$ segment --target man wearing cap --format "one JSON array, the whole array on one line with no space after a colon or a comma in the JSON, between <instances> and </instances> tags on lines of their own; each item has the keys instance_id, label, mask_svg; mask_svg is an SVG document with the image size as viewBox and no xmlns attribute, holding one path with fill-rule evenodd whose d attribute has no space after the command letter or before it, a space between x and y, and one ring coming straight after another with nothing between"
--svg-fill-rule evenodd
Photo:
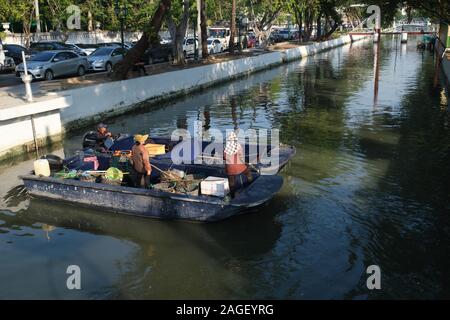
<instances>
[{"instance_id":1,"label":"man wearing cap","mask_svg":"<svg viewBox=\"0 0 450 320\"><path fill-rule=\"evenodd\" d=\"M150 181L151 168L149 158L149 154L146 148L145 149L145 144L148 138L148 135L135 135L134 138L135 143L132 149L132 158L131 158L134 170L135 170L135 176L133 180L135 180L135 186L138 187L144 188L149 185Z\"/></svg>"},{"instance_id":2,"label":"man wearing cap","mask_svg":"<svg viewBox=\"0 0 450 320\"><path fill-rule=\"evenodd\" d=\"M97 132L95 133L96 147L95 149L100 152L106 152L108 148L105 145L106 138L107 139L112 137L112 133L107 130L107 125L102 123L99 123L97 127Z\"/></svg>"}]
</instances>

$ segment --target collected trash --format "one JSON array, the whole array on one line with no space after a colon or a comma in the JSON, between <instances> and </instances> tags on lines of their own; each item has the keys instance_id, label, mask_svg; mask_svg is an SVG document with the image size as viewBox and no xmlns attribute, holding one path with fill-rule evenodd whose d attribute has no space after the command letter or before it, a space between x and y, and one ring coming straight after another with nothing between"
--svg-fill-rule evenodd
<instances>
[{"instance_id":1,"label":"collected trash","mask_svg":"<svg viewBox=\"0 0 450 320\"><path fill-rule=\"evenodd\" d=\"M53 175L57 178L66 179L73 179L77 178L77 174L78 175L76 170L71 170L69 171L63 170L61 171L56 173Z\"/></svg>"}]
</instances>

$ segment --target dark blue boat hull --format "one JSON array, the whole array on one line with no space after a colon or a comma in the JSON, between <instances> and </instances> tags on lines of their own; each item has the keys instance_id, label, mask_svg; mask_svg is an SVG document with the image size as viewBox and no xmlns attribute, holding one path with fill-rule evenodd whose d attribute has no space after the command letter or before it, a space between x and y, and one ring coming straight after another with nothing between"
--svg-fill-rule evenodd
<instances>
[{"instance_id":1,"label":"dark blue boat hull","mask_svg":"<svg viewBox=\"0 0 450 320\"><path fill-rule=\"evenodd\" d=\"M33 196L72 203L81 206L86 206L114 212L146 217L166 219L182 219L198 221L218 221L242 213L247 208L254 207L268 201L282 186L282 178L278 176L262 176L257 179L236 198L225 200L221 198L206 196L193 196L181 194L174 194L157 190L140 189L74 180L68 180L27 175L21 177L28 192Z\"/></svg>"}]
</instances>

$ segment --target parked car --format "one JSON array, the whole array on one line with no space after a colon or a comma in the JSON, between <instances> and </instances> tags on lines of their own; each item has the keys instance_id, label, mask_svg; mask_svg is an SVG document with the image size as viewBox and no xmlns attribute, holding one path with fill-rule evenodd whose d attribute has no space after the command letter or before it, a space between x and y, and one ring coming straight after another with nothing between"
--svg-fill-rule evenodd
<instances>
[{"instance_id":1,"label":"parked car","mask_svg":"<svg viewBox=\"0 0 450 320\"><path fill-rule=\"evenodd\" d=\"M87 55L89 55L99 48L99 46L95 44L84 44L80 43L76 44L69 44L65 43L70 46L74 46L77 50L82 52L86 54Z\"/></svg>"},{"instance_id":2,"label":"parked car","mask_svg":"<svg viewBox=\"0 0 450 320\"><path fill-rule=\"evenodd\" d=\"M122 47L122 43L120 42L108 42L106 43L99 43L98 46L101 47ZM132 48L133 46L133 44L128 42L124 42L124 48L128 50Z\"/></svg>"},{"instance_id":3,"label":"parked car","mask_svg":"<svg viewBox=\"0 0 450 320\"><path fill-rule=\"evenodd\" d=\"M3 48L5 52L5 56L10 57L13 59L15 64L17 65L21 63L22 63L22 51L26 52L25 53L25 57L28 58L32 55L32 51L22 46L14 44L3 44Z\"/></svg>"},{"instance_id":4,"label":"parked car","mask_svg":"<svg viewBox=\"0 0 450 320\"><path fill-rule=\"evenodd\" d=\"M87 59L79 55L72 51L64 50L53 50L51 51L44 51L32 56L27 62L27 67L28 71L33 77L33 79L40 79L51 80L56 77L66 75L71 75L75 74L81 76L85 74L89 67ZM22 62L16 68L16 76L19 77L24 73L24 66Z\"/></svg>"},{"instance_id":5,"label":"parked car","mask_svg":"<svg viewBox=\"0 0 450 320\"><path fill-rule=\"evenodd\" d=\"M196 37L195 41L193 37L188 37L183 40L183 52L185 57L187 57L195 54L195 50L197 47L197 49L199 48L198 44L198 40Z\"/></svg>"},{"instance_id":6,"label":"parked car","mask_svg":"<svg viewBox=\"0 0 450 320\"><path fill-rule=\"evenodd\" d=\"M278 33L280 32L275 31L271 32L271 33L269 37L269 42L274 43L280 42L284 41L284 38Z\"/></svg>"},{"instance_id":7,"label":"parked car","mask_svg":"<svg viewBox=\"0 0 450 320\"><path fill-rule=\"evenodd\" d=\"M211 54L220 53L224 51L224 48L220 39L214 38L208 38L207 40L208 52Z\"/></svg>"},{"instance_id":8,"label":"parked car","mask_svg":"<svg viewBox=\"0 0 450 320\"><path fill-rule=\"evenodd\" d=\"M286 41L291 39L291 34L293 33L289 30L285 29L278 31L278 38L279 36L280 40L282 40Z\"/></svg>"},{"instance_id":9,"label":"parked car","mask_svg":"<svg viewBox=\"0 0 450 320\"><path fill-rule=\"evenodd\" d=\"M7 72L16 70L15 69L15 65L16 66L13 58L6 56L2 57L0 57L0 71L2 72L7 71Z\"/></svg>"},{"instance_id":10,"label":"parked car","mask_svg":"<svg viewBox=\"0 0 450 320\"><path fill-rule=\"evenodd\" d=\"M62 42L54 41L45 41L41 42L36 42L31 44L30 46L30 50L38 52L56 50L71 50L75 52L77 54L83 56L87 56L84 52L73 45L71 44L66 44Z\"/></svg>"},{"instance_id":11,"label":"parked car","mask_svg":"<svg viewBox=\"0 0 450 320\"><path fill-rule=\"evenodd\" d=\"M89 69L95 71L106 71L110 72L115 64L122 60L127 50L117 46L113 47L108 46L104 47L100 47L89 56L88 55Z\"/></svg>"},{"instance_id":12,"label":"parked car","mask_svg":"<svg viewBox=\"0 0 450 320\"><path fill-rule=\"evenodd\" d=\"M172 43L172 39L168 37L162 37L160 41L161 45L162 44Z\"/></svg>"},{"instance_id":13,"label":"parked car","mask_svg":"<svg viewBox=\"0 0 450 320\"><path fill-rule=\"evenodd\" d=\"M152 64L157 61L172 61L175 55L174 51L174 47L172 43L168 43L164 44L160 44L159 46L153 47L150 48L145 51L143 58L144 63L148 64Z\"/></svg>"}]
</instances>

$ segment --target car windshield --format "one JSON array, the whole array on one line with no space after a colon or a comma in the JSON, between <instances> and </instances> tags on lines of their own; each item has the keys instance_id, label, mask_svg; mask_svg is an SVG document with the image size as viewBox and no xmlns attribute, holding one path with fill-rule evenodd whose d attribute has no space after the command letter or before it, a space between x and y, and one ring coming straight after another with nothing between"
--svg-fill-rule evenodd
<instances>
[{"instance_id":1,"label":"car windshield","mask_svg":"<svg viewBox=\"0 0 450 320\"><path fill-rule=\"evenodd\" d=\"M213 43L213 40L207 40L207 44L209 45Z\"/></svg>"},{"instance_id":2,"label":"car windshield","mask_svg":"<svg viewBox=\"0 0 450 320\"><path fill-rule=\"evenodd\" d=\"M103 47L98 49L91 54L91 56L99 56L110 55L114 48L107 47Z\"/></svg>"},{"instance_id":3,"label":"car windshield","mask_svg":"<svg viewBox=\"0 0 450 320\"><path fill-rule=\"evenodd\" d=\"M225 30L221 29L215 29L217 30L210 29L210 36L220 38L224 38L225 36Z\"/></svg>"},{"instance_id":4,"label":"car windshield","mask_svg":"<svg viewBox=\"0 0 450 320\"><path fill-rule=\"evenodd\" d=\"M47 61L51 60L54 55L54 53L52 52L42 52L35 55L30 58L30 61Z\"/></svg>"}]
</instances>

